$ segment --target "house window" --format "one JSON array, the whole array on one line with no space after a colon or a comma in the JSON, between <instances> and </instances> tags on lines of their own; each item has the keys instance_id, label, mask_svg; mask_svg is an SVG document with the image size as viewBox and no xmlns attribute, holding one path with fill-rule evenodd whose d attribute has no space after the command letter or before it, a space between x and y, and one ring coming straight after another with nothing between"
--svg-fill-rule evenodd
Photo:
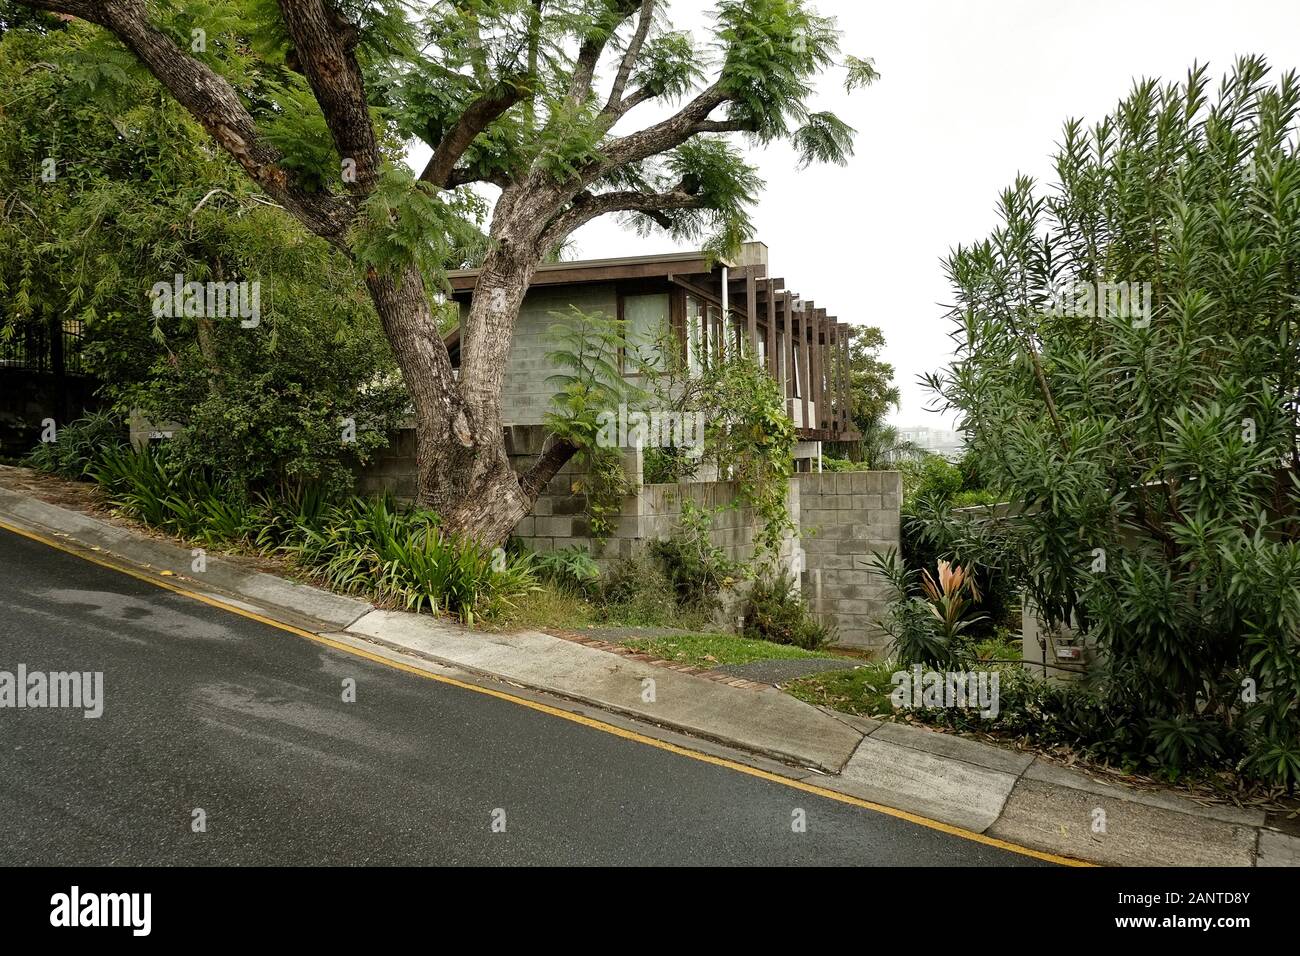
<instances>
[{"instance_id":1,"label":"house window","mask_svg":"<svg viewBox=\"0 0 1300 956\"><path fill-rule=\"evenodd\" d=\"M794 375L793 384L793 397L801 397L802 393L801 388L801 350L799 342L793 342Z\"/></svg>"},{"instance_id":2,"label":"house window","mask_svg":"<svg viewBox=\"0 0 1300 956\"><path fill-rule=\"evenodd\" d=\"M643 365L661 369L664 363L658 347L662 341L669 322L669 308L670 298L667 293L625 296L622 301L622 310L624 325L625 348L624 371L633 371Z\"/></svg>"}]
</instances>

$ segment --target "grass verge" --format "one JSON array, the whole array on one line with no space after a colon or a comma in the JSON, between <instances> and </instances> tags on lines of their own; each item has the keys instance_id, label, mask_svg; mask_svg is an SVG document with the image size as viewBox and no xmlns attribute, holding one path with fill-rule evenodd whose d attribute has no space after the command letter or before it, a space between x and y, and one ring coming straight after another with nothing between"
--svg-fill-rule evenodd
<instances>
[{"instance_id":1,"label":"grass verge","mask_svg":"<svg viewBox=\"0 0 1300 956\"><path fill-rule=\"evenodd\" d=\"M854 715L884 719L892 718L894 711L890 698L893 687L890 676L899 668L892 661L865 662L852 670L826 672L791 681L783 686L784 691L808 703L824 706Z\"/></svg>"},{"instance_id":2,"label":"grass verge","mask_svg":"<svg viewBox=\"0 0 1300 956\"><path fill-rule=\"evenodd\" d=\"M636 639L624 642L627 647L668 661L706 668L719 666L744 664L759 660L827 658L836 656L822 651L809 651L797 647L724 634L700 633Z\"/></svg>"}]
</instances>

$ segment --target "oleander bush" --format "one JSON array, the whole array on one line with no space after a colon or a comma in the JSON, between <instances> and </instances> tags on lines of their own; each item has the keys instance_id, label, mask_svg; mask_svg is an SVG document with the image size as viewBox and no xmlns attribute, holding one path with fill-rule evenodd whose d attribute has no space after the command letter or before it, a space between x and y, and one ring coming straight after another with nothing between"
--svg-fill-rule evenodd
<instances>
[{"instance_id":1,"label":"oleander bush","mask_svg":"<svg viewBox=\"0 0 1300 956\"><path fill-rule=\"evenodd\" d=\"M931 546L997 570L1032 598L1046 629L1071 628L1096 645L1100 657L1086 689L1053 694L1037 718L1042 732L1125 764L1172 775L1234 770L1267 784L1294 789L1300 779L1300 327L1296 277L1300 275L1300 80L1294 72L1273 78L1261 57L1245 57L1215 89L1206 67L1194 67L1182 83L1139 82L1113 113L1094 125L1067 122L1048 192L1023 176L1000 197L1001 224L986 240L955 249L945 264L954 290L955 361L929 381L944 406L960 415L973 463L1010 506L996 513L927 513L923 535Z\"/></svg>"}]
</instances>

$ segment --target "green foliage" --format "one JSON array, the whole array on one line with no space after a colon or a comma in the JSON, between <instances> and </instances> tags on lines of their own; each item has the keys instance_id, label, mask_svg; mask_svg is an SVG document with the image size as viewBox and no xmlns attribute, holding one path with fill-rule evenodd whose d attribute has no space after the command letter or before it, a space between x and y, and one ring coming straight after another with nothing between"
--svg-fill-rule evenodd
<instances>
[{"instance_id":1,"label":"green foliage","mask_svg":"<svg viewBox=\"0 0 1300 956\"><path fill-rule=\"evenodd\" d=\"M91 468L101 454L119 450L126 446L126 429L116 416L108 412L93 412L58 429L55 442L41 442L28 456L27 463L39 470L73 480L87 477Z\"/></svg>"},{"instance_id":2,"label":"green foliage","mask_svg":"<svg viewBox=\"0 0 1300 956\"><path fill-rule=\"evenodd\" d=\"M580 594L593 590L598 586L600 578L600 568L585 547L573 546L566 548L537 554L532 557L532 564L538 576L553 587Z\"/></svg>"},{"instance_id":3,"label":"green foliage","mask_svg":"<svg viewBox=\"0 0 1300 956\"><path fill-rule=\"evenodd\" d=\"M613 563L603 576L599 597L599 611L605 619L636 626L655 626L681 623L681 613L677 606L674 588L659 562L648 554L636 554Z\"/></svg>"},{"instance_id":4,"label":"green foliage","mask_svg":"<svg viewBox=\"0 0 1300 956\"><path fill-rule=\"evenodd\" d=\"M860 442L834 443L827 451L837 457L843 456L864 462L867 470L881 470L892 468L897 460L914 455L914 448L898 439L898 430L885 419L899 403L899 388L893 383L894 367L879 357L886 341L881 330L873 326L852 326L848 349L849 411L852 423L861 436Z\"/></svg>"},{"instance_id":5,"label":"green foliage","mask_svg":"<svg viewBox=\"0 0 1300 956\"><path fill-rule=\"evenodd\" d=\"M0 192L11 197L0 212L0 335L17 334L24 324L76 318L85 322L81 362L102 385L101 395L113 415L124 420L137 410L158 425L177 426L178 459L192 470L220 467L244 498L266 489L281 494L305 482L325 482L336 492L350 488L354 468L371 457L406 411L407 395L363 286L351 264L264 199L235 165L213 149L200 125L166 97L120 46L80 21L43 33L13 29L0 38L0 85L12 101L0 115ZM252 328L231 319L152 315L150 289L180 273L187 281L258 282L261 316ZM356 420L358 442L343 443L340 417ZM58 160L53 182L40 177L46 158ZM216 57L216 24L205 21Z\"/></svg>"},{"instance_id":6,"label":"green foliage","mask_svg":"<svg viewBox=\"0 0 1300 956\"><path fill-rule=\"evenodd\" d=\"M810 78L834 63L839 39L832 20L815 14L807 5L796 0L724 0L718 4L718 38L725 51L720 81L735 98L728 117L742 121L763 142L791 134L792 126L808 117L805 103L812 91Z\"/></svg>"},{"instance_id":7,"label":"green foliage","mask_svg":"<svg viewBox=\"0 0 1300 956\"><path fill-rule=\"evenodd\" d=\"M573 489L586 497L590 536L603 541L614 531L624 498L635 490L623 467L621 450L603 434L603 422L620 407L641 393L626 380L619 366L624 340L623 323L600 314L589 314L571 305L568 313L552 313L556 321L548 330L548 338L553 347L547 354L548 361L562 370L546 380L557 388L545 418L554 440L570 442L577 450L573 460L578 476Z\"/></svg>"},{"instance_id":8,"label":"green foliage","mask_svg":"<svg viewBox=\"0 0 1300 956\"><path fill-rule=\"evenodd\" d=\"M351 237L352 248L360 264L400 281L405 269L414 266L433 287L443 286L447 267L458 265L468 253L482 245L483 237L476 224L484 213L483 202L471 193L446 194L429 184L418 181L405 166L393 163L382 168L376 189L365 199L362 212L354 224Z\"/></svg>"},{"instance_id":9,"label":"green foliage","mask_svg":"<svg viewBox=\"0 0 1300 956\"><path fill-rule=\"evenodd\" d=\"M700 467L701 457L692 453L689 449L670 447L650 447L643 450L643 480L645 484L674 483L693 480Z\"/></svg>"},{"instance_id":10,"label":"green foliage","mask_svg":"<svg viewBox=\"0 0 1300 956\"><path fill-rule=\"evenodd\" d=\"M826 112L809 113L804 125L797 130L792 138L793 145L800 156L800 169L815 163L833 163L846 166L852 154L852 145L856 131L833 114Z\"/></svg>"},{"instance_id":11,"label":"green foliage","mask_svg":"<svg viewBox=\"0 0 1300 956\"><path fill-rule=\"evenodd\" d=\"M732 585L740 570L712 540L713 513L688 499L682 502L681 519L669 538L650 541L648 550L663 570L672 588L677 606L686 611L713 611L721 606L720 594Z\"/></svg>"},{"instance_id":12,"label":"green foliage","mask_svg":"<svg viewBox=\"0 0 1300 956\"><path fill-rule=\"evenodd\" d=\"M958 640L961 631L946 631L939 626L944 619L921 594L921 573L906 567L893 549L883 554L872 555L873 570L887 582L892 592L886 618L878 623L890 637L890 653L904 665L919 664L940 669L950 669L959 666L963 656L963 646Z\"/></svg>"},{"instance_id":13,"label":"green foliage","mask_svg":"<svg viewBox=\"0 0 1300 956\"><path fill-rule=\"evenodd\" d=\"M705 76L689 33L685 31L668 31L648 39L634 71L633 82L638 89L644 89L656 96L672 99L684 95L696 84L704 80Z\"/></svg>"},{"instance_id":14,"label":"green foliage","mask_svg":"<svg viewBox=\"0 0 1300 956\"><path fill-rule=\"evenodd\" d=\"M627 648L659 659L701 668L712 669L729 665L742 665L757 661L826 659L829 655L806 650L790 645L775 644L767 640L717 633L672 633L665 636L627 640L622 642Z\"/></svg>"},{"instance_id":15,"label":"green foliage","mask_svg":"<svg viewBox=\"0 0 1300 956\"><path fill-rule=\"evenodd\" d=\"M742 632L743 637L792 645L813 651L836 640L835 626L816 620L801 595L798 582L787 573L779 572L759 574L751 583L742 606L743 625Z\"/></svg>"},{"instance_id":16,"label":"green foliage","mask_svg":"<svg viewBox=\"0 0 1300 956\"><path fill-rule=\"evenodd\" d=\"M987 240L955 249L945 265L956 293L957 362L930 381L949 408L960 411L977 469L1011 501L1008 515L927 516L927 534L938 544L1002 571L1032 596L1047 626L1071 625L1097 643L1102 657L1092 705L1074 709L1077 726L1096 731L1095 745L1133 764L1176 772L1230 763L1273 784L1295 786L1300 723L1300 446L1294 400L1300 363L1300 316L1295 307L1295 280L1300 262L1300 156L1296 155L1300 84L1293 72L1270 84L1263 59L1243 57L1213 95L1206 68L1195 66L1181 85L1140 81L1115 112L1092 126L1067 122L1055 163L1057 184L1046 198L1023 176L1000 197L1001 224Z\"/></svg>"},{"instance_id":17,"label":"green foliage","mask_svg":"<svg viewBox=\"0 0 1300 956\"><path fill-rule=\"evenodd\" d=\"M984 616L973 628L979 636L990 636L997 626L1012 622L1019 603L1018 591L1000 562L983 563L988 554L981 548L962 548L954 541L936 534L933 530L947 520L946 515L954 509L996 504L999 500L997 493L980 486L981 476L966 460L956 465L937 455L923 454L901 461L896 466L902 473L903 495L901 510L901 547L903 560L908 568L920 574L936 567L940 561L950 561L972 570L978 583L978 605Z\"/></svg>"},{"instance_id":18,"label":"green foliage","mask_svg":"<svg viewBox=\"0 0 1300 956\"><path fill-rule=\"evenodd\" d=\"M850 93L856 90L871 85L881 77L875 66L874 61L870 58L861 58L850 55L845 60L846 75L845 82L845 90Z\"/></svg>"},{"instance_id":19,"label":"green foliage","mask_svg":"<svg viewBox=\"0 0 1300 956\"><path fill-rule=\"evenodd\" d=\"M230 485L185 467L174 453L166 449L138 451L125 449L103 451L89 471L116 510L151 527L211 546L244 547L285 555L312 578L341 593L357 593L406 610L451 613L470 625L478 618L499 615L514 598L536 587L532 562L525 556L513 556L439 531L437 514L419 509L397 509L390 499L351 498L333 505L319 486L305 486L281 500L262 496L252 503L237 494Z\"/></svg>"},{"instance_id":20,"label":"green foliage","mask_svg":"<svg viewBox=\"0 0 1300 956\"><path fill-rule=\"evenodd\" d=\"M688 184L688 190L699 202L699 208L662 209L648 214L632 214L628 219L644 236L662 228L679 243L709 237L703 248L719 257L733 255L754 232L747 206L764 185L755 168L744 162L742 154L724 138L702 136L687 141L662 157L663 172L653 185L656 190L664 192L680 182Z\"/></svg>"},{"instance_id":21,"label":"green foliage","mask_svg":"<svg viewBox=\"0 0 1300 956\"><path fill-rule=\"evenodd\" d=\"M683 415L701 415L704 423L703 459L716 463L719 475L738 484L735 505L753 510L758 526L754 542L759 563L776 559L784 539L794 527L788 508L788 483L793 469L793 452L797 438L781 387L745 349L729 349L722 355L704 355L700 369L691 369L680 346L669 331L654 344L654 359L642 371L655 409ZM698 465L700 449L679 449L658 457L655 477L676 480L690 476ZM694 458L696 465L688 470L684 464Z\"/></svg>"}]
</instances>

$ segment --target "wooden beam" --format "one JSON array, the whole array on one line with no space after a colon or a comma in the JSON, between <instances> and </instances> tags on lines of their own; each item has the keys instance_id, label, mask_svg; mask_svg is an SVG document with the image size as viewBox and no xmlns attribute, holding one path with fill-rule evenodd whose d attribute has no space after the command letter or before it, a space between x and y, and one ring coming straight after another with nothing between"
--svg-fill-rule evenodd
<instances>
[{"instance_id":1,"label":"wooden beam","mask_svg":"<svg viewBox=\"0 0 1300 956\"><path fill-rule=\"evenodd\" d=\"M818 309L815 314L814 329L814 339L817 368L816 382L818 387L817 416L817 427L822 430L829 427L830 416L828 379L826 333L828 322L826 309Z\"/></svg>"},{"instance_id":2,"label":"wooden beam","mask_svg":"<svg viewBox=\"0 0 1300 956\"><path fill-rule=\"evenodd\" d=\"M776 317L776 310L775 283L771 280L765 280L767 327L767 338L766 342L768 371L777 382L781 382L780 348Z\"/></svg>"},{"instance_id":3,"label":"wooden beam","mask_svg":"<svg viewBox=\"0 0 1300 956\"><path fill-rule=\"evenodd\" d=\"M746 308L746 319L751 353L756 363L759 359L757 316L757 282L752 270L746 273L745 280Z\"/></svg>"},{"instance_id":4,"label":"wooden beam","mask_svg":"<svg viewBox=\"0 0 1300 956\"><path fill-rule=\"evenodd\" d=\"M844 425L843 378L840 357L840 348L842 329L837 317L830 317L830 337L828 341L828 359L829 365L832 370L832 384L831 395L834 406L834 418L832 422L832 429L837 432L842 432Z\"/></svg>"},{"instance_id":5,"label":"wooden beam","mask_svg":"<svg viewBox=\"0 0 1300 956\"><path fill-rule=\"evenodd\" d=\"M668 277L674 274L708 276L714 274L715 265L704 258L686 255L680 258L673 257L600 261L580 261L544 264L538 267L530 286L543 286L611 281L624 279ZM448 281L455 292L470 292L476 286L480 269L455 271L448 274Z\"/></svg>"},{"instance_id":6,"label":"wooden beam","mask_svg":"<svg viewBox=\"0 0 1300 956\"><path fill-rule=\"evenodd\" d=\"M828 411L828 427L833 434L838 430L838 412L837 391L838 381L835 348L837 321L835 317L827 316L824 328L824 353L826 368Z\"/></svg>"},{"instance_id":7,"label":"wooden beam","mask_svg":"<svg viewBox=\"0 0 1300 956\"><path fill-rule=\"evenodd\" d=\"M800 380L800 393L803 428L816 428L810 418L810 394L812 387L810 346L809 339L810 333L811 301L803 303L803 310L797 313L796 333L799 355L798 367Z\"/></svg>"},{"instance_id":8,"label":"wooden beam","mask_svg":"<svg viewBox=\"0 0 1300 956\"><path fill-rule=\"evenodd\" d=\"M794 386L796 374L796 362L794 344L794 319L792 307L793 297L791 293L787 291L782 295L782 307L784 315L784 320L782 332L783 342L783 355L786 367L786 395L790 416L794 419Z\"/></svg>"},{"instance_id":9,"label":"wooden beam","mask_svg":"<svg viewBox=\"0 0 1300 956\"><path fill-rule=\"evenodd\" d=\"M819 372L820 364L818 353L818 335L819 331L817 310L812 299L804 302L803 325L807 342L805 350L807 361L807 390L811 420L807 423L810 428L819 429L821 416Z\"/></svg>"},{"instance_id":10,"label":"wooden beam","mask_svg":"<svg viewBox=\"0 0 1300 956\"><path fill-rule=\"evenodd\" d=\"M840 348L840 358L842 373L842 390L844 410L844 428L846 433L851 435L855 432L853 417L854 410L849 348L852 335L852 328L846 323L842 330Z\"/></svg>"}]
</instances>

